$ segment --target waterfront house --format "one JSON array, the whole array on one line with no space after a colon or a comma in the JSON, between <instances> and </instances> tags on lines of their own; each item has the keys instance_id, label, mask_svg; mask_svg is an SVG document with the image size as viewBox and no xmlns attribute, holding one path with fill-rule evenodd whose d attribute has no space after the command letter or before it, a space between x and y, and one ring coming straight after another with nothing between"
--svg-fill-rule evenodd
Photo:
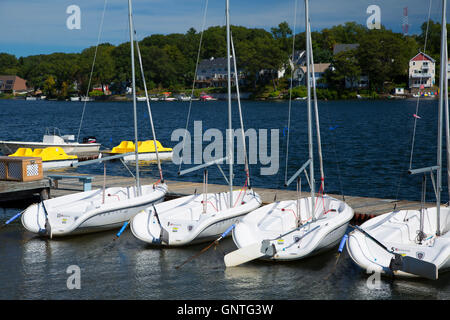
<instances>
[{"instance_id":1,"label":"waterfront house","mask_svg":"<svg viewBox=\"0 0 450 320\"><path fill-rule=\"evenodd\" d=\"M328 69L332 68L330 63L317 63L319 64L314 64L314 70L315 84L317 88L325 88L329 85L320 80L325 77L325 73ZM295 73L294 71L293 84L295 81L296 85L306 85L306 80L307 66L301 66L300 68L296 69ZM312 78L311 76L311 80L312 82Z\"/></svg>"},{"instance_id":2,"label":"waterfront house","mask_svg":"<svg viewBox=\"0 0 450 320\"><path fill-rule=\"evenodd\" d=\"M428 88L434 86L435 82L435 61L432 57L422 52L420 52L410 60L409 65L409 88Z\"/></svg>"},{"instance_id":3,"label":"waterfront house","mask_svg":"<svg viewBox=\"0 0 450 320\"><path fill-rule=\"evenodd\" d=\"M14 75L0 75L0 93L7 93L15 95L20 94L24 94L28 92L28 89L26 80Z\"/></svg>"},{"instance_id":4,"label":"waterfront house","mask_svg":"<svg viewBox=\"0 0 450 320\"><path fill-rule=\"evenodd\" d=\"M294 55L290 55L289 58L288 64L290 65L291 70L294 70L292 77L292 82L294 87L297 86L301 85L304 81L305 72L306 68L302 69L303 66L306 66L306 51L304 50L298 50L294 52ZM281 70L285 71L285 67ZM284 71L283 73L280 78L284 75Z\"/></svg>"},{"instance_id":5,"label":"waterfront house","mask_svg":"<svg viewBox=\"0 0 450 320\"><path fill-rule=\"evenodd\" d=\"M198 69L195 84L197 88L214 87L223 87L227 86L227 71L227 61L226 57L216 58L212 57L209 59L205 59L199 62ZM234 62L231 56L231 82L233 86L235 82L235 75L233 71L234 67ZM242 71L238 69L238 76L239 84L242 85L244 81L244 76Z\"/></svg>"}]
</instances>

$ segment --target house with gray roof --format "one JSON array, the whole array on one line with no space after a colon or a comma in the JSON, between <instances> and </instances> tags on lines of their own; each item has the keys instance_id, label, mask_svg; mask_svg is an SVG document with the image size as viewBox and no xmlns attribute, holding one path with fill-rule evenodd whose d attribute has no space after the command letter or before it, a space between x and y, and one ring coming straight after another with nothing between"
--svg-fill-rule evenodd
<instances>
[{"instance_id":1,"label":"house with gray roof","mask_svg":"<svg viewBox=\"0 0 450 320\"><path fill-rule=\"evenodd\" d=\"M228 71L227 70L227 61L226 57L222 57L218 58L210 57L212 58L201 60L198 66L197 73L195 82L197 88L214 87L223 87L227 86ZM235 83L234 62L233 56L231 57L231 82L233 86ZM239 84L242 85L244 81L244 75L242 71L238 69L238 74Z\"/></svg>"}]
</instances>

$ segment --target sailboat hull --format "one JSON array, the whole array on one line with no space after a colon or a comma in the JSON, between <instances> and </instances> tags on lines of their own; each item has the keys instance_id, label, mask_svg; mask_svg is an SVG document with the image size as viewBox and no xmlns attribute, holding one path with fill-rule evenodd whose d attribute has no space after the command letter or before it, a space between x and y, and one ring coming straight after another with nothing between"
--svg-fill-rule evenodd
<instances>
[{"instance_id":1,"label":"sailboat hull","mask_svg":"<svg viewBox=\"0 0 450 320\"><path fill-rule=\"evenodd\" d=\"M269 256L263 255L257 258L265 260L282 261L297 260L306 258L320 253L336 246L346 231L349 222L353 216L353 209L343 202L325 195L322 203L317 201L315 213L316 220L312 221L309 211L311 204L311 198L303 198L300 202L300 216L302 223L302 227L297 227L297 200L292 200L276 202L262 207L243 218L236 226L232 233L234 242L239 249L267 241L274 249L274 254Z\"/></svg>"},{"instance_id":2,"label":"sailboat hull","mask_svg":"<svg viewBox=\"0 0 450 320\"><path fill-rule=\"evenodd\" d=\"M114 229L131 219L134 215L147 206L163 201L164 197L167 192L167 186L164 184L159 184L154 187L150 185L142 186L142 195L137 197L135 187L122 188L118 187L105 189L105 201L103 203L103 190L99 189L46 200L38 204L34 204L27 208L22 216L22 224L30 232L50 237L57 237Z\"/></svg>"},{"instance_id":3,"label":"sailboat hull","mask_svg":"<svg viewBox=\"0 0 450 320\"><path fill-rule=\"evenodd\" d=\"M450 235L448 231L450 228L450 209L445 207L441 207L442 236L438 237L435 236L436 215L436 208L430 208L426 209L424 223L424 230L426 237L421 244L418 243L416 231L420 228L420 212L417 210L405 210L383 214L368 221L361 225L362 228L386 247L393 252L430 262L436 265L440 273L450 270ZM416 277L418 276L398 270L393 271L389 268L391 260L394 256L361 232L356 230L349 234L349 238L347 244L347 250L350 256L355 263L368 273L378 272L384 275L394 275L404 277Z\"/></svg>"},{"instance_id":4,"label":"sailboat hull","mask_svg":"<svg viewBox=\"0 0 450 320\"><path fill-rule=\"evenodd\" d=\"M159 204L155 206L157 214L156 216L153 208L147 208L135 216L130 224L133 235L137 238L143 241L154 245L163 246L179 246L203 242L218 238L225 230L240 219L243 215L247 214L261 205L261 200L259 196L251 191L242 195L240 191L233 191L233 197L236 201L236 205L230 209L228 206L229 197L229 193L207 194L207 201L206 212L203 213L203 203L204 195L200 194L184 197Z\"/></svg>"}]
</instances>

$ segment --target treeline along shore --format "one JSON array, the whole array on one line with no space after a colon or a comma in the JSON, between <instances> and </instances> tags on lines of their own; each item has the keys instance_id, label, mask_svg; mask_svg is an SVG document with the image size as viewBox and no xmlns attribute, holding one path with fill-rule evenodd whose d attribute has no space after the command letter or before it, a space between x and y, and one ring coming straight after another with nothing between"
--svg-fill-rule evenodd
<instances>
[{"instance_id":1,"label":"treeline along shore","mask_svg":"<svg viewBox=\"0 0 450 320\"><path fill-rule=\"evenodd\" d=\"M359 97L375 98L389 95L395 87L408 88L408 68L410 59L423 50L427 25L423 22L420 35L406 35L383 28L371 30L352 21L311 33L315 64L324 67L317 82L319 99L343 99ZM305 97L306 92L302 70L301 53L305 48L305 32L295 34L295 53L292 57L292 29L286 21L269 30L232 26L232 30L236 51L241 90L250 93L249 97L255 99L282 99L288 97L292 66L294 77L293 98ZM38 91L49 98L66 99L72 96L86 94L96 47L90 47L79 53L57 53L20 57L0 52L0 75L16 75L26 80L31 94ZM184 34L176 33L166 35L156 34L146 37L139 42L147 84L151 94L157 94L165 92L191 94L201 33L192 28ZM99 96L107 94L125 96L130 77L129 42L116 45L105 43L99 45L89 94ZM226 57L226 36L225 27L215 26L204 30L199 62ZM428 31L426 53L436 61L436 78L435 83L439 83L440 24L430 20ZM225 92L222 82L202 77L200 67L197 73L194 95ZM363 77L368 80L363 85L357 83ZM143 89L142 81L138 80L138 88ZM335 50L339 45L347 50ZM9 95L0 93L4 98Z\"/></svg>"}]
</instances>

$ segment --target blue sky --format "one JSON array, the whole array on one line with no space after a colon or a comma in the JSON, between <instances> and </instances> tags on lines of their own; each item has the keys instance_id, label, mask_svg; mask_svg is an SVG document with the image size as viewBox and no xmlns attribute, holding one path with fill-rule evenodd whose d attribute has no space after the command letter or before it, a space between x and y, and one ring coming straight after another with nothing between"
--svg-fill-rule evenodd
<instances>
[{"instance_id":1,"label":"blue sky","mask_svg":"<svg viewBox=\"0 0 450 320\"><path fill-rule=\"evenodd\" d=\"M0 40L0 52L6 52L20 56L58 52L79 52L85 48L96 44L104 0L0 0L0 29L2 33ZM397 32L401 32L402 28L403 7L408 7L410 30L409 34L418 33L421 25L427 18L429 0L310 0L310 15L313 30L318 30L351 21L355 21L364 25L369 16L366 12L368 5L378 5L381 9L381 24ZM191 26L199 31L202 25L203 11L207 0L134 0L133 5L136 29L140 38L153 34L185 33ZM230 12L232 24L269 30L285 20L292 26L294 19L294 0L230 0ZM127 0L107 0L107 8L101 42L119 44L128 40L127 19ZM223 25L225 21L224 14L225 0L209 0L206 26ZM69 16L65 11L69 5L78 5L81 10L81 30L68 30L65 22ZM297 32L304 31L304 7L303 0L298 0ZM441 0L432 0L432 8L431 19L440 20Z\"/></svg>"}]
</instances>

